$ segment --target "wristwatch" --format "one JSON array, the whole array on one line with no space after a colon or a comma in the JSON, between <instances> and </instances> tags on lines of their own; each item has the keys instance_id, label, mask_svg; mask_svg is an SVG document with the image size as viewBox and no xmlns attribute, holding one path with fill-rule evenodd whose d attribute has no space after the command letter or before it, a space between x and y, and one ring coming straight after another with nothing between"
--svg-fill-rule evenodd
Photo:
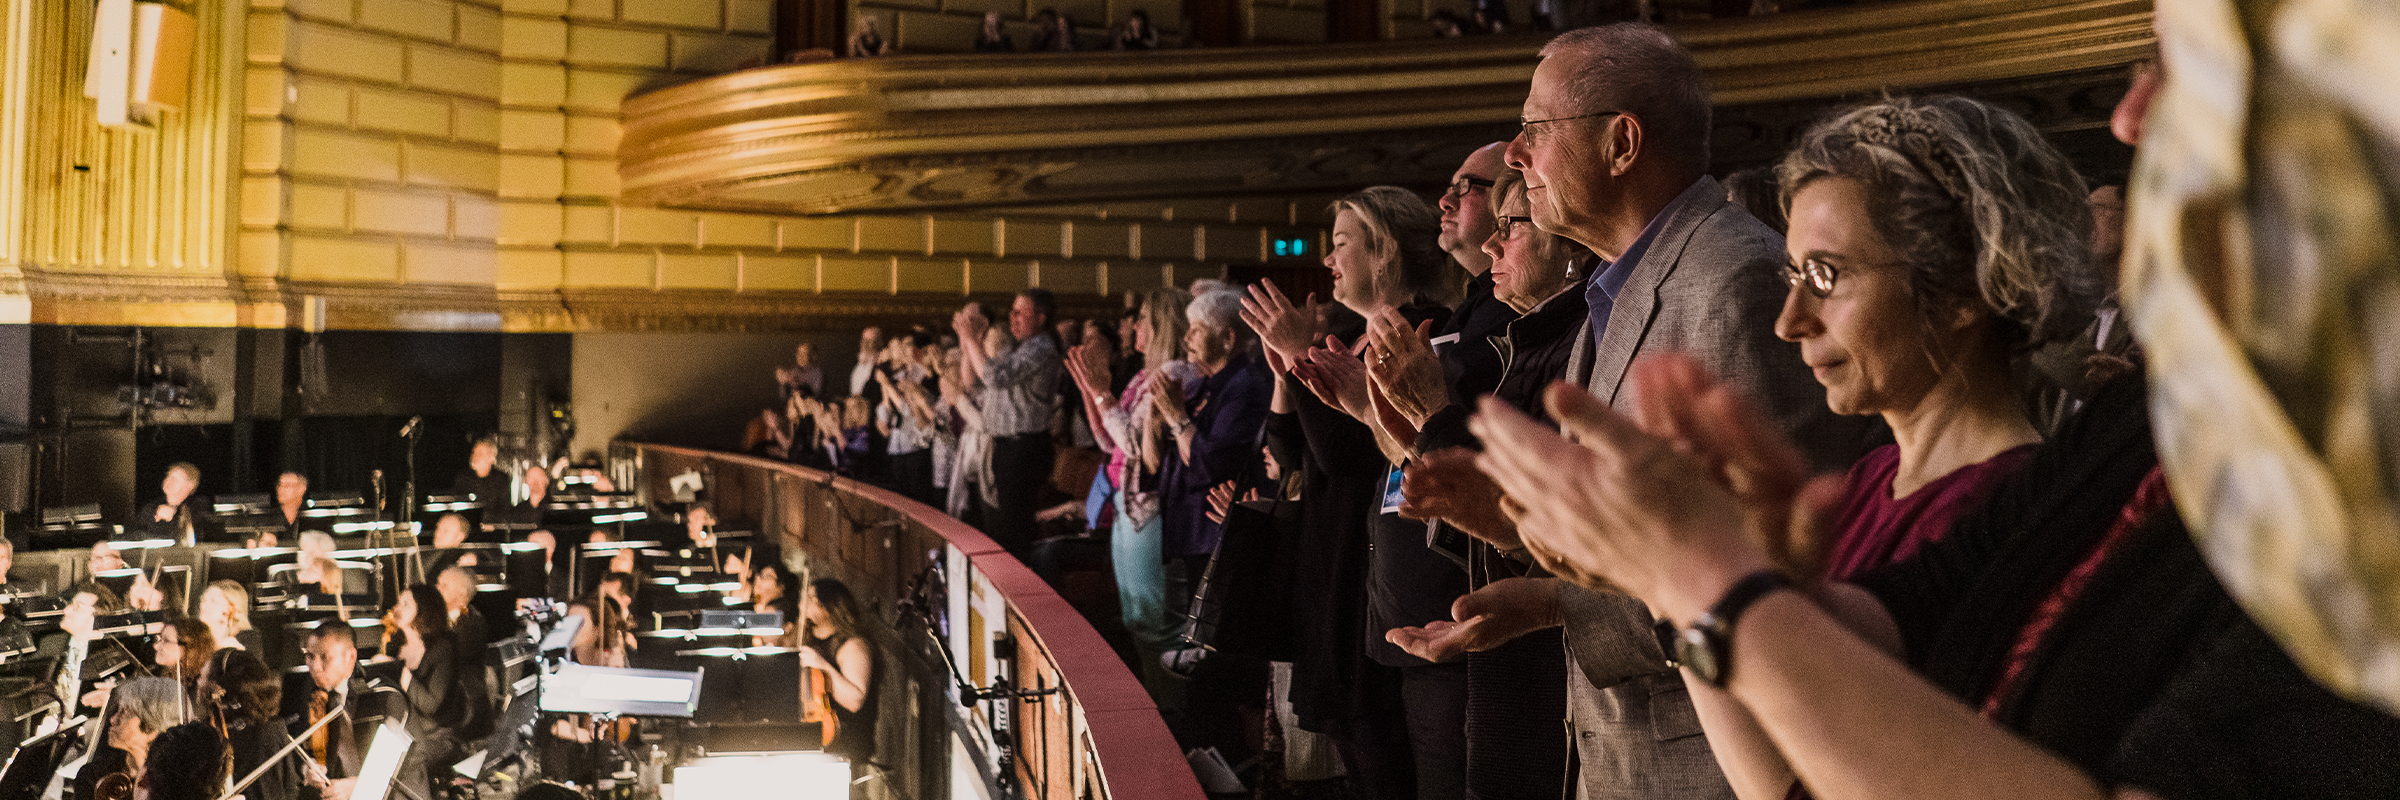
<instances>
[{"instance_id":1,"label":"wristwatch","mask_svg":"<svg viewBox=\"0 0 2400 800\"><path fill-rule=\"evenodd\" d=\"M1719 688L1725 687L1730 676L1731 648L1735 622L1748 607L1761 598L1792 585L1791 579L1776 570L1761 570L1739 580L1707 611L1694 620L1677 638L1674 653L1677 661L1703 682Z\"/></svg>"}]
</instances>

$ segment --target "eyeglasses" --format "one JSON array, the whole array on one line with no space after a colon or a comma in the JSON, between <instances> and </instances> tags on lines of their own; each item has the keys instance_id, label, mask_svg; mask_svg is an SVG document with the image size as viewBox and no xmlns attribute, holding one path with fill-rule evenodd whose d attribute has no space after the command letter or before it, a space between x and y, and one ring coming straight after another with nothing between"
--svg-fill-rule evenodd
<instances>
[{"instance_id":1,"label":"eyeglasses","mask_svg":"<svg viewBox=\"0 0 2400 800\"><path fill-rule=\"evenodd\" d=\"M1788 287L1798 288L1805 283L1810 293L1821 299L1829 296L1839 276L1839 272L1835 267L1815 259L1808 259L1796 266L1786 264L1782 271Z\"/></svg>"},{"instance_id":2,"label":"eyeglasses","mask_svg":"<svg viewBox=\"0 0 2400 800\"><path fill-rule=\"evenodd\" d=\"M1519 136L1527 136L1531 134L1534 126L1551 123L1620 115L1625 112L1613 111L1600 111L1591 113L1534 120L1521 120Z\"/></svg>"},{"instance_id":3,"label":"eyeglasses","mask_svg":"<svg viewBox=\"0 0 2400 800\"><path fill-rule=\"evenodd\" d=\"M1513 239L1516 226L1520 224L1531 226L1534 220L1529 216L1497 216L1496 221L1496 228L1498 233L1503 240Z\"/></svg>"},{"instance_id":4,"label":"eyeglasses","mask_svg":"<svg viewBox=\"0 0 2400 800\"><path fill-rule=\"evenodd\" d=\"M1444 198L1457 197L1463 197L1478 188L1487 189L1495 185L1492 180L1466 176L1462 176L1448 186L1443 195Z\"/></svg>"}]
</instances>

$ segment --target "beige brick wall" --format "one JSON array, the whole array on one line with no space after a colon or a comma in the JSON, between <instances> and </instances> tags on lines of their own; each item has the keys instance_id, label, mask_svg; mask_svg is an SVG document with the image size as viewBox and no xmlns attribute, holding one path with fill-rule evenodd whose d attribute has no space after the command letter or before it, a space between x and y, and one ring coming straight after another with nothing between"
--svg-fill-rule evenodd
<instances>
[{"instance_id":1,"label":"beige brick wall","mask_svg":"<svg viewBox=\"0 0 2400 800\"><path fill-rule=\"evenodd\" d=\"M615 159L622 98L645 89L730 70L769 58L769 0L255 0L250 7L239 262L255 274L297 281L464 284L508 291L591 289L925 293L1016 290L1031 281L1073 294L1152 287L1180 268L1186 278L1216 269L1196 267L1198 243L1219 238L1255 243L1257 226L1103 216L1056 209L1015 219L969 214L790 217L621 205ZM925 0L915 7L965 20L984 7ZM1211 260L1250 260L1256 249L1212 247ZM1093 0L1096 9L1130 8L1129 0Z\"/></svg>"}]
</instances>

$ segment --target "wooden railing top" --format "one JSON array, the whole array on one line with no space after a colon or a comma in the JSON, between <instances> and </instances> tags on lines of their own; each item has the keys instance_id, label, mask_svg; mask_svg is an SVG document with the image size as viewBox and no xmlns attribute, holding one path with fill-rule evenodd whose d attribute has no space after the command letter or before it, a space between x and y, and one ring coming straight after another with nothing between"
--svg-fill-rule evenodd
<instances>
[{"instance_id":1,"label":"wooden railing top","mask_svg":"<svg viewBox=\"0 0 2400 800\"><path fill-rule=\"evenodd\" d=\"M1019 660L1037 656L1050 662L1082 715L1111 799L1120 800L1204 800L1205 796L1149 693L1087 619L1041 578L984 533L938 510L884 488L788 463L731 453L642 443L644 450L794 475L894 511L933 532L968 558L974 569L989 581L1036 641L1019 643Z\"/></svg>"}]
</instances>

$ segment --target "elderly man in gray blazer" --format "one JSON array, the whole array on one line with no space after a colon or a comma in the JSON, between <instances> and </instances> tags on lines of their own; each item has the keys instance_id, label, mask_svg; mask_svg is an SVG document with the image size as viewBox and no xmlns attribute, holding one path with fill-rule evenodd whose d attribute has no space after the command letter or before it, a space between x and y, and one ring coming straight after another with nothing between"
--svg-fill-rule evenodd
<instances>
[{"instance_id":1,"label":"elderly man in gray blazer","mask_svg":"<svg viewBox=\"0 0 2400 800\"><path fill-rule=\"evenodd\" d=\"M1597 255L1586 290L1592 314L1570 360L1568 375L1619 408L1630 403L1627 366L1644 353L1681 352L1703 361L1716 376L1748 389L1822 469L1842 469L1864 451L1873 420L1832 415L1794 344L1777 339L1773 326L1785 298L1783 238L1727 199L1724 188L1706 175L1711 108L1697 64L1669 34L1654 26L1628 23L1571 31L1544 47L1525 105L1521 131L1507 150L1507 163L1524 173L1534 224L1584 244ZM1666 660L1645 605L1628 597L1590 592L1555 579L1501 581L1461 600L1461 619L1486 614L1482 624L1392 634L1424 657L1487 648L1531 630L1563 623L1576 670L1571 671L1568 704L1582 798L1731 798L1732 792L1715 761L1679 672ZM1510 547L1512 535L1501 535L1494 544Z\"/></svg>"}]
</instances>

